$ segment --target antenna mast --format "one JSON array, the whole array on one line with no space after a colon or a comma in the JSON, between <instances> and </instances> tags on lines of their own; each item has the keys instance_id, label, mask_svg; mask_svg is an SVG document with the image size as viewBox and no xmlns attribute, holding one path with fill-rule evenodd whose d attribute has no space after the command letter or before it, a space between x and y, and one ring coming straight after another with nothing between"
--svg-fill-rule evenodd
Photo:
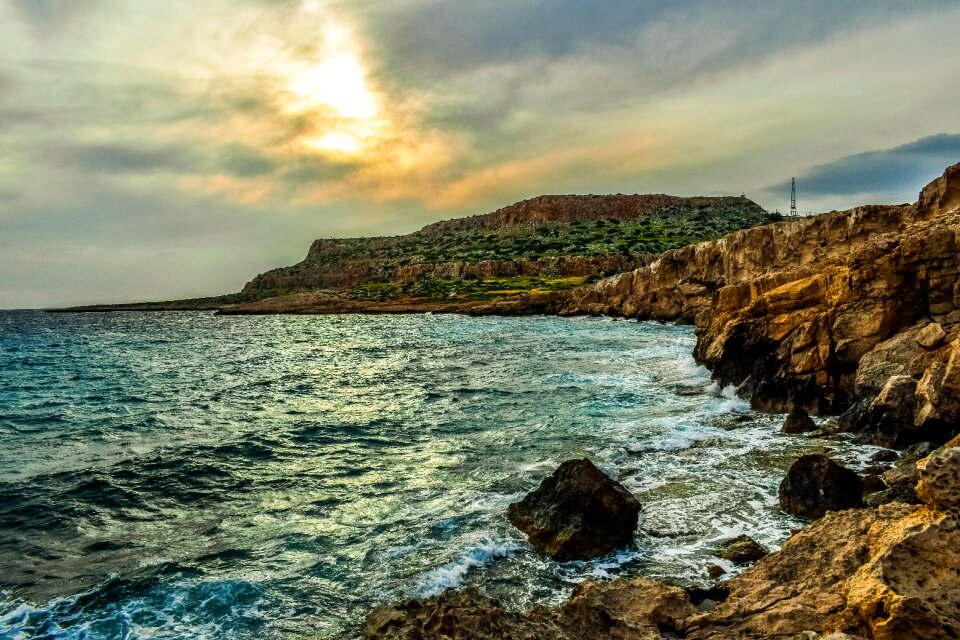
<instances>
[{"instance_id":1,"label":"antenna mast","mask_svg":"<svg viewBox=\"0 0 960 640\"><path fill-rule=\"evenodd\" d=\"M791 178L791 201L790 216L797 216L796 199L796 187L795 178Z\"/></svg>"}]
</instances>

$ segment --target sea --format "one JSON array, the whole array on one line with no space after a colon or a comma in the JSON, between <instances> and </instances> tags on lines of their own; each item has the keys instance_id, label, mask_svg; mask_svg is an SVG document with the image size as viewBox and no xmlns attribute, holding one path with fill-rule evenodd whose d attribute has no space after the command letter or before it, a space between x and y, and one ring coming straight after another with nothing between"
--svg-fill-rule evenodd
<instances>
[{"instance_id":1,"label":"sea","mask_svg":"<svg viewBox=\"0 0 960 640\"><path fill-rule=\"evenodd\" d=\"M86 640L166 638L215 639L356 638L366 615L378 603L435 595L448 588L472 586L516 610L561 603L582 580L642 575L683 585L707 585L706 566L719 565L732 575L741 569L715 556L718 543L744 533L775 551L802 521L778 510L777 487L793 459L805 453L825 452L858 469L877 449L841 440L779 434L783 416L756 413L729 388L720 388L691 356L696 337L691 327L596 318L477 318L448 315L217 316L204 312L54 314L0 311L0 637ZM587 457L629 489L643 505L635 542L592 561L556 562L538 553L507 520L505 510L566 460Z\"/></svg>"}]
</instances>

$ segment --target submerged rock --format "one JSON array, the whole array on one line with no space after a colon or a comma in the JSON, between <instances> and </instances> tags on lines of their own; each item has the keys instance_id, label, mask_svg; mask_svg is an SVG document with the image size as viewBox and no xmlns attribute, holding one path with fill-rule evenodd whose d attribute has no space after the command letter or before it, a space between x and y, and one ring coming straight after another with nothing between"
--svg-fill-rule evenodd
<instances>
[{"instance_id":1,"label":"submerged rock","mask_svg":"<svg viewBox=\"0 0 960 640\"><path fill-rule=\"evenodd\" d=\"M756 561L764 557L768 554L767 550L749 536L745 535L741 535L721 544L718 555L721 557L737 564L743 564Z\"/></svg>"},{"instance_id":2,"label":"submerged rock","mask_svg":"<svg viewBox=\"0 0 960 640\"><path fill-rule=\"evenodd\" d=\"M508 506L508 516L512 524L525 533L533 545L559 560L585 559L601 555L632 540L638 521L640 503L619 483L611 479L587 459L565 461L554 473L520 501Z\"/></svg>"},{"instance_id":3,"label":"submerged rock","mask_svg":"<svg viewBox=\"0 0 960 640\"><path fill-rule=\"evenodd\" d=\"M726 574L726 570L722 567L714 564L711 564L706 567L707 575L712 579L716 579Z\"/></svg>"},{"instance_id":4,"label":"submerged rock","mask_svg":"<svg viewBox=\"0 0 960 640\"><path fill-rule=\"evenodd\" d=\"M793 463L779 488L779 501L782 509L791 514L816 518L822 517L826 512L862 507L863 488L860 477L854 472L836 463L826 456L814 454L803 456Z\"/></svg>"},{"instance_id":5,"label":"submerged rock","mask_svg":"<svg viewBox=\"0 0 960 640\"><path fill-rule=\"evenodd\" d=\"M812 432L818 428L805 409L799 406L794 406L788 415L781 429L782 433L792 434Z\"/></svg>"}]
</instances>

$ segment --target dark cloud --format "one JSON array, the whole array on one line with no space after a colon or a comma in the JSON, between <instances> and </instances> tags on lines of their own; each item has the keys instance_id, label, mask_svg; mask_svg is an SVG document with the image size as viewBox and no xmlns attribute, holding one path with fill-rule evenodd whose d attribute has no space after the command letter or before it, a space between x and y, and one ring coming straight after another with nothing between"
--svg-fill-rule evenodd
<instances>
[{"instance_id":1,"label":"dark cloud","mask_svg":"<svg viewBox=\"0 0 960 640\"><path fill-rule=\"evenodd\" d=\"M886 193L903 197L916 191L931 180L940 175L945 168L960 161L960 134L938 134L893 148L862 153L845 157L830 163L817 166L797 176L798 189L805 194L816 196L833 196ZM788 190L790 184L788 180L767 189L772 192Z\"/></svg>"},{"instance_id":2,"label":"dark cloud","mask_svg":"<svg viewBox=\"0 0 960 640\"><path fill-rule=\"evenodd\" d=\"M343 178L357 167L348 163L334 163L325 161L319 158L307 157L291 158L282 171L282 177L288 184L295 188L299 186L314 185Z\"/></svg>"},{"instance_id":3,"label":"dark cloud","mask_svg":"<svg viewBox=\"0 0 960 640\"><path fill-rule=\"evenodd\" d=\"M64 28L73 25L85 16L89 15L96 5L100 4L100 0L9 0L23 19L31 25L36 33L43 35L54 34Z\"/></svg>"},{"instance_id":4,"label":"dark cloud","mask_svg":"<svg viewBox=\"0 0 960 640\"><path fill-rule=\"evenodd\" d=\"M268 175L274 172L277 167L277 163L253 149L240 145L231 145L221 153L219 165L222 170L231 175L242 178L250 178Z\"/></svg>"},{"instance_id":5,"label":"dark cloud","mask_svg":"<svg viewBox=\"0 0 960 640\"><path fill-rule=\"evenodd\" d=\"M908 3L892 0L836 2L832 0L811 0L801 3L790 0L747 0L721 7L711 0L606 0L601 3L589 3L578 0L488 0L484 2L464 3L435 0L410 6L405 3L392 3L376 25L381 42L402 68L411 73L442 74L530 57L561 57L580 51L614 46L633 47L640 35L659 24L676 28L676 37L682 37L682 29L705 21L720 35L734 30L738 36L721 59L713 58L714 63L728 63L740 55L766 55L786 47L818 41L844 30L919 11L952 6L952 0L924 0ZM631 61L638 67L662 62L654 59Z\"/></svg>"},{"instance_id":6,"label":"dark cloud","mask_svg":"<svg viewBox=\"0 0 960 640\"><path fill-rule=\"evenodd\" d=\"M43 154L45 158L64 168L71 168L90 173L115 174L139 173L156 171L178 173L188 172L195 166L195 162L185 150L172 148L150 149L116 145L74 145L48 149Z\"/></svg>"},{"instance_id":7,"label":"dark cloud","mask_svg":"<svg viewBox=\"0 0 960 640\"><path fill-rule=\"evenodd\" d=\"M495 146L515 135L509 128L515 118L543 108L555 113L578 112L654 101L665 94L753 66L788 50L812 47L837 36L846 37L853 31L883 26L955 4L954 0L922 0L908 4L895 0L836 2L832 0L745 0L735 3L717 3L711 0L605 0L600 4L575 0L491 0L470 3L426 0L414 2L391 2L370 13L367 19L382 62L381 76L399 86L466 94L471 98L433 105L429 118L439 126L476 134Z\"/></svg>"}]
</instances>

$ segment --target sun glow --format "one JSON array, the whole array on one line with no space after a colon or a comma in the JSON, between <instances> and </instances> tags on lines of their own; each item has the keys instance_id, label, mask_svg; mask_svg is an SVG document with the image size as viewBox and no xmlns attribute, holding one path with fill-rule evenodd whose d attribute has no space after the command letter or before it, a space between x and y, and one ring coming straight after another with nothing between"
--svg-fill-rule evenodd
<instances>
[{"instance_id":1,"label":"sun glow","mask_svg":"<svg viewBox=\"0 0 960 640\"><path fill-rule=\"evenodd\" d=\"M358 51L358 41L350 30L341 25L328 23L324 30L324 46L313 61L301 61L289 68L287 89L291 98L286 111L299 115L308 115L312 123L311 130L301 138L301 142L307 149L340 159L352 159L365 155L390 129L389 119L383 112L381 98L370 82L368 72Z\"/></svg>"},{"instance_id":2,"label":"sun glow","mask_svg":"<svg viewBox=\"0 0 960 640\"><path fill-rule=\"evenodd\" d=\"M295 105L303 109L328 107L337 115L344 118L358 120L366 120L376 117L380 111L377 100L369 88L366 78L366 71L351 54L344 52L327 59L314 67L305 70L290 83L289 89L298 99L299 104Z\"/></svg>"}]
</instances>

